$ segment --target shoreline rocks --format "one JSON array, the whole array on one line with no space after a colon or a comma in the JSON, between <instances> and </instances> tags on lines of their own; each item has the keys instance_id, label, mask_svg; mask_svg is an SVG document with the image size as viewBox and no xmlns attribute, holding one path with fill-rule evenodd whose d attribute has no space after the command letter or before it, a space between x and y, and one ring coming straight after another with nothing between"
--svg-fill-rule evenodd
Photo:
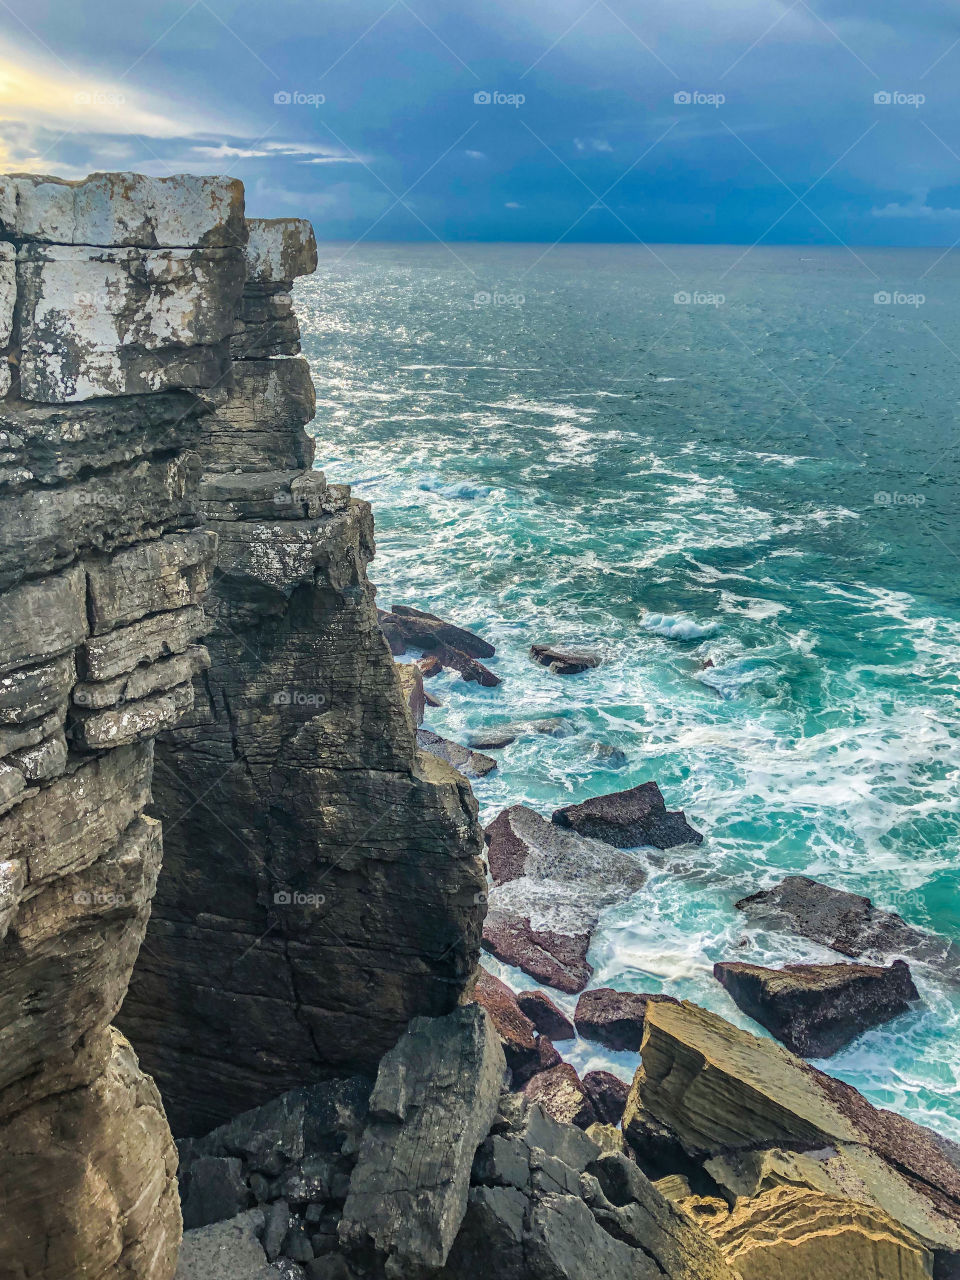
<instances>
[{"instance_id":1,"label":"shoreline rocks","mask_svg":"<svg viewBox=\"0 0 960 1280\"><path fill-rule=\"evenodd\" d=\"M600 656L590 651L568 650L542 644L533 644L530 649L530 654L533 660L558 675L575 675L600 665Z\"/></svg>"},{"instance_id":2,"label":"shoreline rocks","mask_svg":"<svg viewBox=\"0 0 960 1280\"><path fill-rule=\"evenodd\" d=\"M714 975L739 1006L746 1013L799 1056L818 1058L830 1057L866 1031L902 1015L920 998L907 965L900 960L887 967L847 964L825 965L789 965L777 970L737 962L714 964Z\"/></svg>"},{"instance_id":3,"label":"shoreline rocks","mask_svg":"<svg viewBox=\"0 0 960 1280\"><path fill-rule=\"evenodd\" d=\"M608 988L596 988L582 992L579 998L574 1017L575 1026L581 1037L598 1042L615 1051L639 1052L642 1045L646 1013L650 1004L660 1002L678 1003L675 998L665 995L624 992Z\"/></svg>"},{"instance_id":4,"label":"shoreline rocks","mask_svg":"<svg viewBox=\"0 0 960 1280\"><path fill-rule=\"evenodd\" d=\"M436 674L437 665L458 671L464 681L480 683L483 687L497 687L501 682L500 677L483 665L480 659L493 657L496 651L493 645L472 633L438 617L406 606L396 605L389 612L378 609L377 616L380 627L390 646L391 652L397 657L412 648L424 651L430 674Z\"/></svg>"},{"instance_id":5,"label":"shoreline rocks","mask_svg":"<svg viewBox=\"0 0 960 1280\"><path fill-rule=\"evenodd\" d=\"M869 898L835 889L805 876L789 876L772 888L746 897L734 904L754 923L770 929L797 934L857 960L867 954L900 956L930 964L953 981L960 981L960 946L949 940L908 925L899 915L876 908Z\"/></svg>"},{"instance_id":6,"label":"shoreline rocks","mask_svg":"<svg viewBox=\"0 0 960 1280\"><path fill-rule=\"evenodd\" d=\"M432 731L421 728L417 730L417 744L420 749L445 762L466 777L475 779L484 777L498 767L497 761L491 757L444 738Z\"/></svg>"},{"instance_id":7,"label":"shoreline rocks","mask_svg":"<svg viewBox=\"0 0 960 1280\"><path fill-rule=\"evenodd\" d=\"M661 791L655 782L648 782L625 791L611 793L558 809L553 813L552 820L555 824L624 849L646 845L666 849L682 845L703 843L703 835L688 824L682 811L667 812Z\"/></svg>"},{"instance_id":8,"label":"shoreline rocks","mask_svg":"<svg viewBox=\"0 0 960 1280\"><path fill-rule=\"evenodd\" d=\"M524 991L518 993L516 998L519 1008L533 1023L539 1032L553 1040L573 1039L576 1033L573 1023L559 1007L543 991Z\"/></svg>"}]
</instances>

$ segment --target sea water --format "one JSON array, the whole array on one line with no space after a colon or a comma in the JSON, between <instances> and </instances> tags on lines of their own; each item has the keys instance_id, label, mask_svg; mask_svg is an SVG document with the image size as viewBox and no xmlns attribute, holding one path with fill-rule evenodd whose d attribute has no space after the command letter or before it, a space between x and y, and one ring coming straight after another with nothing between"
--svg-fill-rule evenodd
<instances>
[{"instance_id":1,"label":"sea water","mask_svg":"<svg viewBox=\"0 0 960 1280\"><path fill-rule=\"evenodd\" d=\"M472 628L496 645L501 687L486 690L447 671L428 685L443 702L428 725L456 741L501 721L560 715L567 736L527 735L498 753L499 769L473 785L485 822L507 805L525 803L548 816L556 807L651 779L706 837L697 849L639 852L651 869L644 892L604 917L590 952L595 984L689 998L758 1033L711 975L714 961L732 959L772 965L839 958L799 938L757 930L733 906L739 898L798 872L867 896L915 924L960 939L960 763L958 451L957 392L960 367L960 257L935 251L635 246L359 245L322 245L319 273L297 287L304 343L317 385L317 466L375 506L378 552L371 570L383 606L404 602ZM923 1005L820 1063L873 1100L960 1139L960 994L914 964ZM579 676L557 677L528 658L534 641L593 648L603 664ZM638 1059L581 1041L560 1048L581 1070L604 1066L629 1079ZM610 769L595 744L619 747L628 763ZM484 958L518 988L535 983Z\"/></svg>"}]
</instances>

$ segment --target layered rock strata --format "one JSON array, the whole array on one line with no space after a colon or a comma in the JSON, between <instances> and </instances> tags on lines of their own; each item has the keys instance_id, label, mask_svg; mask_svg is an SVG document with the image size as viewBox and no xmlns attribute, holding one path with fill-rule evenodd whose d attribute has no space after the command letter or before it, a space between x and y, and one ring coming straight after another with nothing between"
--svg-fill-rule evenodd
<instances>
[{"instance_id":1,"label":"layered rock strata","mask_svg":"<svg viewBox=\"0 0 960 1280\"><path fill-rule=\"evenodd\" d=\"M222 373L243 279L242 187L228 180L101 175L80 184L33 177L0 176L0 659L0 1274L5 1280L132 1277L169 1280L181 1238L175 1150L157 1089L111 1022L121 1005L145 929L161 860L161 826L150 813L154 736L193 708L193 677L207 666L201 601L215 560L216 536L201 526L197 447L208 410L187 388L208 389Z\"/></svg>"},{"instance_id":2,"label":"layered rock strata","mask_svg":"<svg viewBox=\"0 0 960 1280\"><path fill-rule=\"evenodd\" d=\"M155 795L167 829L164 864L149 933L120 1022L157 1079L176 1133L198 1133L303 1082L375 1068L414 1016L443 1014L455 1006L476 964L485 890L475 803L466 780L448 765L417 748L415 718L380 627L366 568L374 552L371 509L313 469L313 444L303 428L314 414L314 391L289 302L291 281L316 267L316 251L309 223L250 220L241 310L232 331L233 370L214 392L215 411L200 442L202 514L219 539L218 570L206 600L212 668L195 676L196 708L159 746Z\"/></svg>"}]
</instances>

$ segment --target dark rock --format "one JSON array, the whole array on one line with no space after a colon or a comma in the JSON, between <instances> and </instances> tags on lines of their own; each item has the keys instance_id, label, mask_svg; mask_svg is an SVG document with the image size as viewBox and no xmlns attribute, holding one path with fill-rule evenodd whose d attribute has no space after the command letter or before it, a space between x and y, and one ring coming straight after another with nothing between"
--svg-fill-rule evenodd
<instances>
[{"instance_id":1,"label":"dark rock","mask_svg":"<svg viewBox=\"0 0 960 1280\"><path fill-rule=\"evenodd\" d=\"M539 1056L534 1024L521 1011L514 993L507 985L480 966L473 998L487 1010L503 1046L507 1063L517 1082L522 1083L539 1069Z\"/></svg>"},{"instance_id":2,"label":"dark rock","mask_svg":"<svg viewBox=\"0 0 960 1280\"><path fill-rule=\"evenodd\" d=\"M445 646L458 650L469 657L477 659L491 658L497 653L494 646L473 633L443 620L436 615L401 605L394 605L389 613L380 612L381 627L387 634L388 630L404 640L408 647L416 647L429 652Z\"/></svg>"},{"instance_id":3,"label":"dark rock","mask_svg":"<svg viewBox=\"0 0 960 1280\"><path fill-rule=\"evenodd\" d=\"M524 1088L524 1095L529 1101L538 1103L550 1117L562 1124L572 1124L584 1130L598 1119L589 1097L575 1068L569 1063L562 1064L534 1076Z\"/></svg>"},{"instance_id":4,"label":"dark rock","mask_svg":"<svg viewBox=\"0 0 960 1280\"><path fill-rule=\"evenodd\" d=\"M499 1039L485 1010L470 1004L438 1019L414 1019L396 1047L384 1056L370 1101L370 1119L363 1139L339 1231L343 1246L385 1254L391 1274L401 1275L443 1265L465 1214L472 1161L496 1114L506 1064Z\"/></svg>"},{"instance_id":5,"label":"dark rock","mask_svg":"<svg viewBox=\"0 0 960 1280\"><path fill-rule=\"evenodd\" d=\"M253 1196L243 1176L241 1160L233 1158L201 1157L190 1163L181 1186L181 1197L184 1229L189 1230L235 1217L252 1206Z\"/></svg>"},{"instance_id":6,"label":"dark rock","mask_svg":"<svg viewBox=\"0 0 960 1280\"><path fill-rule=\"evenodd\" d=\"M451 1251L447 1265L440 1274L443 1280L473 1280L477 1277L488 1276L497 1280L528 1280L529 1272L525 1267L523 1251L524 1220L529 1204L528 1196L511 1186L478 1186L470 1189L465 1219Z\"/></svg>"},{"instance_id":7,"label":"dark rock","mask_svg":"<svg viewBox=\"0 0 960 1280\"><path fill-rule=\"evenodd\" d=\"M445 739L429 730L419 729L417 733L417 743L421 749L444 761L468 778L481 778L497 768L497 761L490 757Z\"/></svg>"},{"instance_id":8,"label":"dark rock","mask_svg":"<svg viewBox=\"0 0 960 1280\"><path fill-rule=\"evenodd\" d=\"M449 645L441 645L435 651L435 655L443 666L457 671L464 681L477 683L484 687L498 687L502 682L501 678L476 659Z\"/></svg>"},{"instance_id":9,"label":"dark rock","mask_svg":"<svg viewBox=\"0 0 960 1280\"><path fill-rule=\"evenodd\" d=\"M599 796L576 805L567 806L555 811L551 819L556 824L622 848L650 845L663 849L685 844L700 844L704 837L688 824L682 811L666 811L662 795L656 783L648 782L625 791Z\"/></svg>"},{"instance_id":10,"label":"dark rock","mask_svg":"<svg viewBox=\"0 0 960 1280\"><path fill-rule=\"evenodd\" d=\"M531 646L530 655L539 664L547 667L556 674L563 675L579 674L588 669L597 667L600 663L600 657L593 652L583 651L564 650L547 645L537 644Z\"/></svg>"},{"instance_id":11,"label":"dark rock","mask_svg":"<svg viewBox=\"0 0 960 1280\"><path fill-rule=\"evenodd\" d=\"M265 1212L264 1228L262 1238L262 1244L268 1260L273 1263L280 1255L282 1246L290 1229L291 1223L291 1217L289 1207L285 1201L277 1200L270 1205Z\"/></svg>"},{"instance_id":12,"label":"dark rock","mask_svg":"<svg viewBox=\"0 0 960 1280\"><path fill-rule=\"evenodd\" d=\"M424 680L433 678L442 673L443 667L442 663L435 656L429 655L417 660L416 664L419 668Z\"/></svg>"},{"instance_id":13,"label":"dark rock","mask_svg":"<svg viewBox=\"0 0 960 1280\"><path fill-rule=\"evenodd\" d=\"M468 745L473 748L483 750L504 748L517 740L517 732L509 726L501 729L492 728L487 730L483 730L470 734L468 738Z\"/></svg>"},{"instance_id":14,"label":"dark rock","mask_svg":"<svg viewBox=\"0 0 960 1280\"><path fill-rule=\"evenodd\" d=\"M310 1262L314 1256L308 1235L303 1225L297 1221L288 1231L283 1241L281 1252L283 1256L299 1263Z\"/></svg>"},{"instance_id":15,"label":"dark rock","mask_svg":"<svg viewBox=\"0 0 960 1280\"><path fill-rule=\"evenodd\" d=\"M608 988L598 988L583 992L578 1001L574 1017L576 1029L583 1038L597 1041L612 1049L639 1052L643 1037L644 1023L647 1007L652 1002L677 1002L674 998L664 995L623 992Z\"/></svg>"},{"instance_id":16,"label":"dark rock","mask_svg":"<svg viewBox=\"0 0 960 1280\"><path fill-rule=\"evenodd\" d=\"M551 999L547 994L541 991L524 991L517 994L517 1002L520 1009L534 1025L539 1033L553 1040L563 1040L575 1038L575 1031L573 1023Z\"/></svg>"},{"instance_id":17,"label":"dark rock","mask_svg":"<svg viewBox=\"0 0 960 1280\"><path fill-rule=\"evenodd\" d=\"M517 967L537 980L562 991L576 993L585 987L593 972L586 958L590 943L590 934L569 934L534 929L529 918L513 912L490 908L487 914L483 929L482 946L502 962Z\"/></svg>"},{"instance_id":18,"label":"dark rock","mask_svg":"<svg viewBox=\"0 0 960 1280\"><path fill-rule=\"evenodd\" d=\"M573 1196L549 1195L533 1206L525 1242L525 1256L530 1275L540 1280L596 1280L660 1280L662 1273L650 1259L608 1234L597 1222L585 1204Z\"/></svg>"},{"instance_id":19,"label":"dark rock","mask_svg":"<svg viewBox=\"0 0 960 1280\"><path fill-rule=\"evenodd\" d=\"M714 966L714 974L740 1008L798 1055L816 1058L830 1056L866 1031L903 1014L919 997L906 962L898 960L888 967L846 964L824 965L790 965L778 970L742 963L719 963Z\"/></svg>"},{"instance_id":20,"label":"dark rock","mask_svg":"<svg viewBox=\"0 0 960 1280\"><path fill-rule=\"evenodd\" d=\"M600 1123L617 1126L621 1122L631 1086L608 1071L597 1070L586 1073L582 1079L583 1086L592 1103Z\"/></svg>"},{"instance_id":21,"label":"dark rock","mask_svg":"<svg viewBox=\"0 0 960 1280\"><path fill-rule=\"evenodd\" d=\"M835 889L807 877L789 875L777 886L742 899L735 905L753 921L767 928L793 933L820 943L855 959L867 954L903 956L930 964L960 981L960 947L949 940L908 925L899 915L875 908L869 898Z\"/></svg>"},{"instance_id":22,"label":"dark rock","mask_svg":"<svg viewBox=\"0 0 960 1280\"><path fill-rule=\"evenodd\" d=\"M627 755L622 749L606 742L594 742L590 748L590 755L601 767L609 769L620 769L626 767L629 762Z\"/></svg>"}]
</instances>

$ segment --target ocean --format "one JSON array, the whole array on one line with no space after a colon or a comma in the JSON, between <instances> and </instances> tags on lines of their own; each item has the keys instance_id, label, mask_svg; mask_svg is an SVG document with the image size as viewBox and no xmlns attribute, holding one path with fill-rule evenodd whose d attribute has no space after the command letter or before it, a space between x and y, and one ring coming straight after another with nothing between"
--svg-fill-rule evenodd
<instances>
[{"instance_id":1,"label":"ocean","mask_svg":"<svg viewBox=\"0 0 960 1280\"><path fill-rule=\"evenodd\" d=\"M714 961L734 959L770 964L838 959L813 943L748 927L734 901L796 873L865 895L913 923L960 939L960 683L958 376L960 372L960 255L940 251L698 246L326 245L317 275L296 286L304 345L317 385L317 466L375 506L378 552L370 571L383 606L405 602L472 628L496 645L501 687L487 690L446 672L428 685L443 702L427 725L452 740L503 720L561 715L569 736L524 738L498 753L499 770L473 784L484 821L521 802L548 816L556 807L651 779L705 836L703 845L652 860L645 891L605 916L592 946L593 984L687 997L762 1035L711 976ZM922 1006L819 1064L871 1099L960 1140L960 993L913 964ZM596 649L603 665L579 676L555 677L527 657L538 640ZM638 1059L581 1042L560 1047L580 1071L604 1066L629 1080ZM619 748L627 763L612 769L596 743ZM535 983L484 958L517 988ZM576 1000L549 993L570 1011Z\"/></svg>"}]
</instances>

